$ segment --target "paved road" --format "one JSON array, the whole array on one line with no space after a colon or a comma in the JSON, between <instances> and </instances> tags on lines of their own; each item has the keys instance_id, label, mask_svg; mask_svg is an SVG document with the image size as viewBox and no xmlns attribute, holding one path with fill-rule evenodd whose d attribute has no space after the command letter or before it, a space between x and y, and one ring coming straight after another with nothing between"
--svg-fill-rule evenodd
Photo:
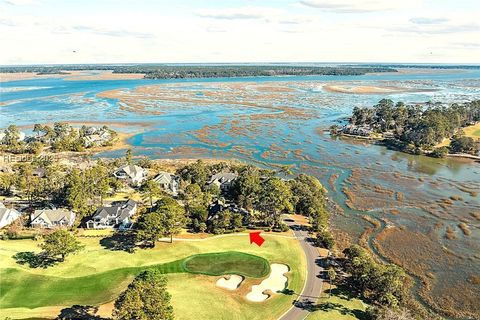
<instances>
[{"instance_id":1,"label":"paved road","mask_svg":"<svg viewBox=\"0 0 480 320\"><path fill-rule=\"evenodd\" d=\"M299 225L297 225L293 222L286 220L285 222L294 230L294 234L299 241L305 253L307 261L307 276L305 285L302 292L297 297L296 303L292 306L293 307L282 316L281 316L280 320L302 320L310 313L306 310L305 306L316 304L322 288L323 283L320 274L323 269L315 261L320 257L317 248L307 241L308 236L308 232L301 230Z\"/></svg>"}]
</instances>

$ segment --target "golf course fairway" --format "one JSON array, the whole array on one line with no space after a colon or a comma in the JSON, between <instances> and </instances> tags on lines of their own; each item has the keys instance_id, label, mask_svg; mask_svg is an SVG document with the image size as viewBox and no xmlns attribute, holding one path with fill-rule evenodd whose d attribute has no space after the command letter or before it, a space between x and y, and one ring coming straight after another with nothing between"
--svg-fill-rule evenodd
<instances>
[{"instance_id":1,"label":"golf course fairway","mask_svg":"<svg viewBox=\"0 0 480 320\"><path fill-rule=\"evenodd\" d=\"M65 262L45 268L31 268L17 263L13 257L17 252L39 252L38 242L31 240L18 240L0 241L0 276L2 280L2 287L0 291L0 318L7 317L14 319L23 319L32 318L51 319L56 317L61 309L75 305L94 305L99 306L111 303L128 285L137 274L146 269L155 268L166 274L169 280L168 287L177 319L189 319L193 317L210 318L222 318L221 313L230 319L244 319L246 315L253 319L275 319L290 307L295 295L279 294L261 304L250 303L245 298L245 294L253 285L261 282L270 272L270 263L283 263L289 265L291 269L288 275L288 289L300 293L305 277L305 258L297 240L283 237L266 236L267 242L261 247L249 245L248 236L233 235L225 237L213 237L200 241L177 241L172 244L160 243L153 249L138 250L134 253L111 250L100 246L98 238L80 238L85 247L82 252L68 257ZM215 286L216 276L238 274L246 278L241 287L232 293ZM101 316L110 316L107 312Z\"/></svg>"}]
</instances>

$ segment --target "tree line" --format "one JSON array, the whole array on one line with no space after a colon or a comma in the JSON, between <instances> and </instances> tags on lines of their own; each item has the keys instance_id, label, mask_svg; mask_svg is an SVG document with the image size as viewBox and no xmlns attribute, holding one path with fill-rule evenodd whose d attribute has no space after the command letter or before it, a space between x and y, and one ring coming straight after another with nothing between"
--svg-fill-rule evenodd
<instances>
[{"instance_id":1,"label":"tree line","mask_svg":"<svg viewBox=\"0 0 480 320\"><path fill-rule=\"evenodd\" d=\"M34 136L26 137L23 141L20 137L21 133L17 126L13 124L7 127L4 131L5 136L1 142L0 146L0 150L16 154L33 154L38 155L46 148L53 152L71 151L76 152L82 152L86 149L93 146L85 144L85 138L89 136L88 131L92 127L83 126L77 129L65 122L55 122L53 126L37 124L34 125L33 130ZM109 137L99 142L98 146L107 146L112 145L113 141L117 134L115 131L104 125L99 131L107 133Z\"/></svg>"},{"instance_id":2,"label":"tree line","mask_svg":"<svg viewBox=\"0 0 480 320\"><path fill-rule=\"evenodd\" d=\"M201 161L197 161L177 170L177 174L180 178L180 193L177 200L159 190L154 182L148 179L141 188L150 200L154 197L161 197L148 213L141 216L136 226L138 240L147 242L151 246L155 246L155 239L167 236L171 238L184 227L192 232L207 232L215 234L221 234L242 231L248 228L278 231L286 231L289 227L281 220L281 215L285 213L295 213L303 215L309 218L313 225L314 230L326 235L333 244L333 239L328 230L328 213L326 209L326 190L315 177L301 174L290 179L283 179L278 176L287 174L285 168L278 171L268 170L249 165L231 165L224 163L208 165ZM215 185L208 183L209 177L225 170L237 172L239 176L234 180L230 189L222 191ZM219 206L218 210L212 211L212 205Z\"/></svg>"},{"instance_id":3,"label":"tree line","mask_svg":"<svg viewBox=\"0 0 480 320\"><path fill-rule=\"evenodd\" d=\"M199 78L226 77L278 76L293 75L299 76L314 75L363 75L367 73L386 72L395 72L397 70L389 67L369 66L320 66L266 65L235 65L231 64L219 65L177 65L155 64L138 64L136 65L67 65L45 66L22 66L0 67L0 72L34 72L40 74L65 74L65 71L93 70L113 70L114 73L145 73L145 79Z\"/></svg>"},{"instance_id":4,"label":"tree line","mask_svg":"<svg viewBox=\"0 0 480 320\"><path fill-rule=\"evenodd\" d=\"M480 100L473 101L459 104L455 103L449 105L428 103L426 106L406 104L402 102L395 103L389 99L383 99L371 108L363 108L355 107L348 122L355 126L366 127L376 133L383 134L390 133L384 141L386 145L411 153L418 154L433 151L436 145L448 138L452 140L449 148L443 148L432 152L432 156L444 156L446 152L477 154L479 150L478 144L471 137L466 137L461 129L467 126L472 125L480 121ZM332 126L332 132L334 133L340 130L337 126Z\"/></svg>"},{"instance_id":5,"label":"tree line","mask_svg":"<svg viewBox=\"0 0 480 320\"><path fill-rule=\"evenodd\" d=\"M179 178L179 193L175 198L164 190L150 177L137 189L150 205L146 213L140 217L136 228L145 231L139 232L142 240L150 241L161 236L172 236L182 227L194 232L207 232L215 234L229 233L249 228L278 231L286 231L288 228L281 218L283 213L294 213L301 214L309 218L316 232L328 235L328 213L326 209L326 190L315 177L302 174L287 179L281 178L291 174L288 168L282 168L278 171L263 169L250 165L219 163L208 165L201 160L179 168L176 173ZM58 207L67 207L77 214L77 226L83 218L94 213L97 206L103 205L103 199L114 195L125 186L113 174L115 169L125 164L132 163L155 170L151 161L141 158L134 163L128 150L125 158L119 158L112 161L99 160L83 169L61 165L46 158L40 158L31 163L24 162L13 165L12 172L7 172L0 175L0 193L8 196L15 195L28 199L31 206L51 203ZM223 190L208 181L213 174L226 171L238 173L229 190Z\"/></svg>"}]
</instances>

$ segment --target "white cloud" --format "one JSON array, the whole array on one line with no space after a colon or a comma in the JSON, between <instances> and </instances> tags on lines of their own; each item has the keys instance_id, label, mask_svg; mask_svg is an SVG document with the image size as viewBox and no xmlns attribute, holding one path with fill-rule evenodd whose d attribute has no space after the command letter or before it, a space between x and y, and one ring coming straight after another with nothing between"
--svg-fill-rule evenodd
<instances>
[{"instance_id":1,"label":"white cloud","mask_svg":"<svg viewBox=\"0 0 480 320\"><path fill-rule=\"evenodd\" d=\"M120 29L108 29L98 28L87 26L81 25L77 25L70 28L72 30L83 32L89 32L95 34L104 36L121 37L128 37L147 38L151 38L155 36L151 33L137 32ZM62 30L68 30L68 28L62 27Z\"/></svg>"},{"instance_id":2,"label":"white cloud","mask_svg":"<svg viewBox=\"0 0 480 320\"><path fill-rule=\"evenodd\" d=\"M40 4L40 1L36 0L3 0L3 2L9 5L16 6L20 6L35 5Z\"/></svg>"},{"instance_id":3,"label":"white cloud","mask_svg":"<svg viewBox=\"0 0 480 320\"><path fill-rule=\"evenodd\" d=\"M352 0L328 1L330 7L315 9L296 0L285 6L281 1L273 8L257 6L202 10L201 6L170 9L168 5L156 10L145 5L146 1L142 5L97 6L97 2L88 0L75 10L64 2L42 1L42 11L36 7L20 6L10 6L0 0L6 12L0 20L0 42L6 49L0 55L0 64L33 63L105 63L166 62L260 62L283 61L365 61L446 62L479 63L480 48L477 44L479 37L479 23L475 10L455 4L455 10L424 1L422 5L414 10L405 10L416 5L409 0L395 2L374 0ZM303 0L313 3L325 6L326 1ZM330 13L332 12L353 12L347 15ZM364 12L379 12L372 13L366 18Z\"/></svg>"},{"instance_id":4,"label":"white cloud","mask_svg":"<svg viewBox=\"0 0 480 320\"><path fill-rule=\"evenodd\" d=\"M387 30L398 32L413 33L418 35L425 34L441 34L464 33L477 33L480 29L480 25L472 23L470 24L461 24L439 25L426 24L422 25L399 26L389 27Z\"/></svg>"},{"instance_id":5,"label":"white cloud","mask_svg":"<svg viewBox=\"0 0 480 320\"><path fill-rule=\"evenodd\" d=\"M419 5L423 0L301 0L300 3L306 6L334 12L349 13L370 12L392 10L404 9Z\"/></svg>"},{"instance_id":6,"label":"white cloud","mask_svg":"<svg viewBox=\"0 0 480 320\"><path fill-rule=\"evenodd\" d=\"M449 21L449 19L445 18L437 18L419 17L414 17L416 18L411 18L409 21L416 24L439 24L444 23Z\"/></svg>"},{"instance_id":7,"label":"white cloud","mask_svg":"<svg viewBox=\"0 0 480 320\"><path fill-rule=\"evenodd\" d=\"M263 19L268 18L279 13L281 11L274 9L270 8L252 7L241 7L237 8L211 9L205 9L199 10L195 12L199 17L216 19L231 20L258 19Z\"/></svg>"}]
</instances>

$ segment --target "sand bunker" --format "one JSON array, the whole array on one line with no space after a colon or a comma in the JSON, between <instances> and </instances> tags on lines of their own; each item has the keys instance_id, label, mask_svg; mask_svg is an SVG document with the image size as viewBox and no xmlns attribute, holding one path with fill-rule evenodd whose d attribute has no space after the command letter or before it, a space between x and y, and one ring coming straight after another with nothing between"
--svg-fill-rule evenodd
<instances>
[{"instance_id":1,"label":"sand bunker","mask_svg":"<svg viewBox=\"0 0 480 320\"><path fill-rule=\"evenodd\" d=\"M223 288L230 290L235 290L239 287L242 282L244 278L242 276L236 275L228 275L230 276L223 277L217 280L216 285Z\"/></svg>"},{"instance_id":2,"label":"sand bunker","mask_svg":"<svg viewBox=\"0 0 480 320\"><path fill-rule=\"evenodd\" d=\"M288 266L283 264L271 264L271 272L269 277L261 282L259 285L253 285L251 292L248 293L246 297L249 300L255 302L260 302L264 301L270 297L270 295L265 293L267 291L276 292L284 290L287 284L288 278L283 275L289 271Z\"/></svg>"}]
</instances>

